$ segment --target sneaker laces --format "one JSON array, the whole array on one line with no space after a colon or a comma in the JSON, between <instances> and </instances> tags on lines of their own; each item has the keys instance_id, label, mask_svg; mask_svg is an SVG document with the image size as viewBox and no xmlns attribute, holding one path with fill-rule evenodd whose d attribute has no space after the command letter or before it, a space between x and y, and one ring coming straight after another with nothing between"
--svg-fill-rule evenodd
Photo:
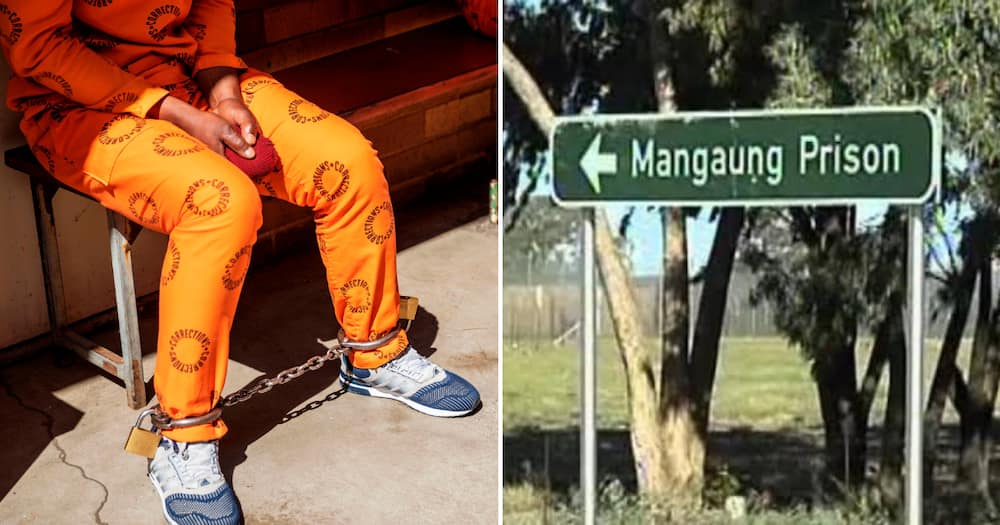
<instances>
[{"instance_id":1,"label":"sneaker laces","mask_svg":"<svg viewBox=\"0 0 1000 525\"><path fill-rule=\"evenodd\" d=\"M211 442L189 443L180 443L174 442L174 450L176 454L183 462L185 475L183 481L183 485L205 486L217 481L221 476L218 460L216 440Z\"/></svg>"},{"instance_id":2,"label":"sneaker laces","mask_svg":"<svg viewBox=\"0 0 1000 525\"><path fill-rule=\"evenodd\" d=\"M388 363L387 367L419 382L421 382L433 376L437 372L438 367L430 361L421 355L410 345L403 354L392 361Z\"/></svg>"}]
</instances>

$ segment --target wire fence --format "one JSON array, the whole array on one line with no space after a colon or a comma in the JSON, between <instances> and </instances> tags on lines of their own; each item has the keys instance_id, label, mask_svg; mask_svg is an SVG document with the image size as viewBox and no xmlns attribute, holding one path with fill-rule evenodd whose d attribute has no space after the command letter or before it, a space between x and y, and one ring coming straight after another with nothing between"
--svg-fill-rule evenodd
<instances>
[{"instance_id":1,"label":"wire fence","mask_svg":"<svg viewBox=\"0 0 1000 525\"><path fill-rule=\"evenodd\" d=\"M505 342L540 341L560 342L576 337L581 309L581 286L578 272L536 272L530 284L524 277L524 272L510 271L505 265L505 283L503 291L503 333ZM746 268L734 270L727 295L723 333L723 337L781 337L774 324L772 306L768 303L751 304L750 292L755 284L755 276ZM660 281L657 276L634 278L634 293L643 330L648 335L658 334ZM928 281L925 329L929 338L942 338L948 320L949 308L940 308L938 296L939 285L934 281ZM611 336L613 328L603 293L599 291L597 299L598 311L596 331L598 336ZM697 284L690 287L691 323L695 323L702 285ZM974 315L969 320L965 333L970 333ZM979 301L977 292L972 301ZM1000 280L994 277L994 284Z\"/></svg>"}]
</instances>

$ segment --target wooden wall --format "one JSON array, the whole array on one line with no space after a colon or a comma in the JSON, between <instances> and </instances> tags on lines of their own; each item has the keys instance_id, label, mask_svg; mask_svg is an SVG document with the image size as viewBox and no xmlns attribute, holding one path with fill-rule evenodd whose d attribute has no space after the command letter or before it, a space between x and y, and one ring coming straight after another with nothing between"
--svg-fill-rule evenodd
<instances>
[{"instance_id":1,"label":"wooden wall","mask_svg":"<svg viewBox=\"0 0 1000 525\"><path fill-rule=\"evenodd\" d=\"M253 67L267 71L283 69L338 52L370 43L461 15L455 0L416 1L412 0L347 0L343 1L315 0L237 0L237 40L239 53Z\"/></svg>"}]
</instances>

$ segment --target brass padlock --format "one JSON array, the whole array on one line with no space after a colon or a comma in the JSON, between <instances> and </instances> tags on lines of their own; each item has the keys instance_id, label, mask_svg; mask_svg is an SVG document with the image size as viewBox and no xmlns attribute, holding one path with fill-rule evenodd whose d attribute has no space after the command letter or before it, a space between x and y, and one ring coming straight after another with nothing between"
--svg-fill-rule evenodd
<instances>
[{"instance_id":1,"label":"brass padlock","mask_svg":"<svg viewBox=\"0 0 1000 525\"><path fill-rule=\"evenodd\" d=\"M417 297L401 296L400 297L399 318L404 320L411 321L414 319L417 313L419 301Z\"/></svg>"},{"instance_id":2,"label":"brass padlock","mask_svg":"<svg viewBox=\"0 0 1000 525\"><path fill-rule=\"evenodd\" d=\"M155 456L156 450L161 440L161 437L158 431L144 429L141 427L143 419L157 411L151 408L142 411L130 432L124 447L124 451L146 457L151 459Z\"/></svg>"}]
</instances>

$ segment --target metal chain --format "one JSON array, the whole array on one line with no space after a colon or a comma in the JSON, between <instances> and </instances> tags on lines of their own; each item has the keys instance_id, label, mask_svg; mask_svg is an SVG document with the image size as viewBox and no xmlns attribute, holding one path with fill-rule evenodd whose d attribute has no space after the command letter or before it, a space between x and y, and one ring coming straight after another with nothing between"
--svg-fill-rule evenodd
<instances>
[{"instance_id":1,"label":"metal chain","mask_svg":"<svg viewBox=\"0 0 1000 525\"><path fill-rule=\"evenodd\" d=\"M286 383L302 375L307 372L319 369L328 361L338 360L348 349L338 345L328 349L324 355L317 355L310 358L301 365L284 370L272 378L264 378L250 386L245 387L225 397L221 401L222 407L229 407L246 401L255 395L270 391L274 386Z\"/></svg>"},{"instance_id":2,"label":"metal chain","mask_svg":"<svg viewBox=\"0 0 1000 525\"><path fill-rule=\"evenodd\" d=\"M340 344L338 340L323 343L328 347L326 354L313 356L301 365L284 370L272 378L264 378L252 385L243 388L221 399L220 405L205 415L186 418L179 420L173 420L156 405L141 414L137 426L148 413L154 425L161 430L165 430L213 422L220 416L223 407L229 407L246 401L257 394L270 391L274 386L286 383L302 375L306 372L319 369L328 361L339 359L348 349Z\"/></svg>"},{"instance_id":3,"label":"metal chain","mask_svg":"<svg viewBox=\"0 0 1000 525\"><path fill-rule=\"evenodd\" d=\"M352 341L346 338L342 329L337 338L328 341L318 340L320 344L327 348L327 353L311 357L303 364L283 370L272 378L264 378L221 399L220 405L207 414L176 420L170 418L156 406L151 409L150 417L156 426L163 430L203 424L218 419L223 407L230 407L248 400L255 395L270 391L274 386L283 384L295 379L307 372L319 369L327 362L340 359L342 355L351 350L365 350L381 346L397 336L400 328L396 327L378 338L370 341ZM140 416L139 423L145 416L145 412ZM409 319L406 326L409 328Z\"/></svg>"}]
</instances>

